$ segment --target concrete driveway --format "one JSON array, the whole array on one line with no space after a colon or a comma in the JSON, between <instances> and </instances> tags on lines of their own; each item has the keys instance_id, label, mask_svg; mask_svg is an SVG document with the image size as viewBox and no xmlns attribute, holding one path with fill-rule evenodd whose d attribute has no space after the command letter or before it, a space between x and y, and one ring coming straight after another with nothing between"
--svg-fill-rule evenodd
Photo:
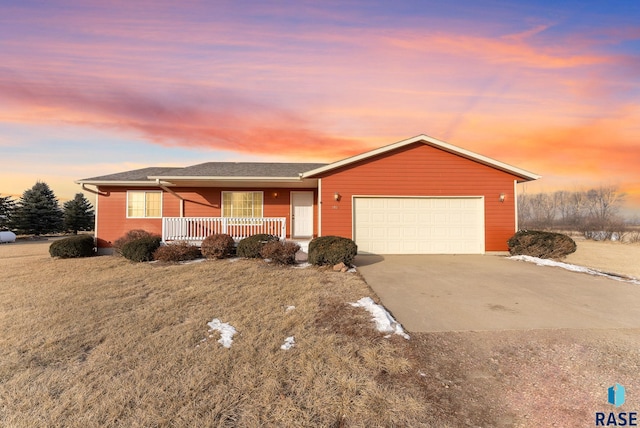
<instances>
[{"instance_id":1,"label":"concrete driveway","mask_svg":"<svg viewBox=\"0 0 640 428\"><path fill-rule=\"evenodd\" d=\"M407 330L416 332L581 328L640 328L640 286L607 278L572 272L556 267L546 267L491 255L446 255L394 256L358 255L354 263L367 282L381 299L383 304Z\"/></svg>"}]
</instances>

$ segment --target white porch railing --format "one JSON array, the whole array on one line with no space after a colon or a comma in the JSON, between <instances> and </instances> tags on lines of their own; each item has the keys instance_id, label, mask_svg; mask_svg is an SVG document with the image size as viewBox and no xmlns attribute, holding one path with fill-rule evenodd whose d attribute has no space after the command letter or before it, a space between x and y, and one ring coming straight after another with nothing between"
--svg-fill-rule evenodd
<instances>
[{"instance_id":1,"label":"white porch railing","mask_svg":"<svg viewBox=\"0 0 640 428\"><path fill-rule=\"evenodd\" d=\"M230 235L234 240L238 241L249 236L264 233L279 236L282 241L286 238L286 218L282 217L274 218L239 218L217 217L164 217L162 225L162 237L164 242L171 241L186 241L192 243L200 243L209 235L222 233Z\"/></svg>"}]
</instances>

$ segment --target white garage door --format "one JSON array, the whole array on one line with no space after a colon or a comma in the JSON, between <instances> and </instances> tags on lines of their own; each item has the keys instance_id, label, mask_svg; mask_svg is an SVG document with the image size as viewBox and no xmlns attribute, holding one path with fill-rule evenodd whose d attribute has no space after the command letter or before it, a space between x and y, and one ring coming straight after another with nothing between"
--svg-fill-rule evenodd
<instances>
[{"instance_id":1,"label":"white garage door","mask_svg":"<svg viewBox=\"0 0 640 428\"><path fill-rule=\"evenodd\" d=\"M354 239L358 246L358 251L362 253L392 254L484 254L484 206L482 197L443 198L415 197L411 198L369 197L355 197L354 202Z\"/></svg>"}]
</instances>

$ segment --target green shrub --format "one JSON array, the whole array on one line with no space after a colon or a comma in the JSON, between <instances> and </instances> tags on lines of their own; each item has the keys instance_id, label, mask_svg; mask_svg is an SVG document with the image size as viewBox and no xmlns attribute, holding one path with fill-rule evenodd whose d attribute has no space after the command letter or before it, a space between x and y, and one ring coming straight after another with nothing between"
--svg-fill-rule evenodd
<instances>
[{"instance_id":1,"label":"green shrub","mask_svg":"<svg viewBox=\"0 0 640 428\"><path fill-rule=\"evenodd\" d=\"M324 236L313 239L310 243L309 248L308 259L309 263L316 265L334 265L342 262L349 267L357 253L357 245L351 239L335 236Z\"/></svg>"},{"instance_id":2,"label":"green shrub","mask_svg":"<svg viewBox=\"0 0 640 428\"><path fill-rule=\"evenodd\" d=\"M144 230L138 229L128 231L124 236L119 238L112 244L115 254L122 255L122 249L126 243L142 238L156 236Z\"/></svg>"},{"instance_id":3,"label":"green shrub","mask_svg":"<svg viewBox=\"0 0 640 428\"><path fill-rule=\"evenodd\" d=\"M300 246L296 242L287 241L283 242L279 241L265 243L260 252L261 256L266 259L269 259L278 264L296 264L295 255L300 250Z\"/></svg>"},{"instance_id":4,"label":"green shrub","mask_svg":"<svg viewBox=\"0 0 640 428\"><path fill-rule=\"evenodd\" d=\"M68 258L76 258L93 256L95 253L95 245L93 236L89 235L78 235L55 241L50 245L49 250L51 257Z\"/></svg>"},{"instance_id":5,"label":"green shrub","mask_svg":"<svg viewBox=\"0 0 640 428\"><path fill-rule=\"evenodd\" d=\"M266 243L271 242L279 241L279 237L273 235L265 234L258 234L243 239L238 243L237 250L237 254L239 257L252 258L260 258L261 256L260 251L261 253L262 248Z\"/></svg>"},{"instance_id":6,"label":"green shrub","mask_svg":"<svg viewBox=\"0 0 640 428\"><path fill-rule=\"evenodd\" d=\"M161 238L157 236L149 236L129 241L124 244L121 250L121 254L126 258L132 261L137 262L149 261L153 260L153 254L160 246Z\"/></svg>"},{"instance_id":7,"label":"green shrub","mask_svg":"<svg viewBox=\"0 0 640 428\"><path fill-rule=\"evenodd\" d=\"M210 258L222 259L233 255L235 251L235 242L231 236L227 234L214 234L206 237L201 245L201 250L203 257Z\"/></svg>"},{"instance_id":8,"label":"green shrub","mask_svg":"<svg viewBox=\"0 0 640 428\"><path fill-rule=\"evenodd\" d=\"M197 259L202 256L199 248L186 242L178 242L165 245L161 245L153 254L153 258L156 260L166 262L177 262Z\"/></svg>"},{"instance_id":9,"label":"green shrub","mask_svg":"<svg viewBox=\"0 0 640 428\"><path fill-rule=\"evenodd\" d=\"M526 230L518 232L510 238L507 242L509 249L510 255L526 255L539 258L550 259L556 259L563 258L576 251L577 246L574 240L565 234L541 231Z\"/></svg>"}]
</instances>

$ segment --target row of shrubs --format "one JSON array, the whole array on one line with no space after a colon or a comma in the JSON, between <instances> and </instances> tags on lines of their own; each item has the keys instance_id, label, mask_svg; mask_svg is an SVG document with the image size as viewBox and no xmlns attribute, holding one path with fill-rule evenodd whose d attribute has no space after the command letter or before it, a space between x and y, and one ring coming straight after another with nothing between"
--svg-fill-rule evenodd
<instances>
[{"instance_id":1,"label":"row of shrubs","mask_svg":"<svg viewBox=\"0 0 640 428\"><path fill-rule=\"evenodd\" d=\"M259 258L268 259L279 264L295 264L295 254L301 249L299 245L290 241L280 241L278 236L266 234L257 234L241 240L236 246L233 238L226 234L216 234L208 236L202 243L200 248L184 242L162 245L160 237L141 230L133 230L114 242L113 246L116 253L120 254L130 260L137 262L155 260L171 262L191 260L201 257L220 259L235 255L246 258ZM309 262L316 265L333 265L341 262L350 265L357 252L357 246L351 239L333 236L326 236L312 240L309 247Z\"/></svg>"},{"instance_id":2,"label":"row of shrubs","mask_svg":"<svg viewBox=\"0 0 640 428\"><path fill-rule=\"evenodd\" d=\"M269 259L278 264L295 264L295 254L301 249L296 243L288 241L282 242L277 236L265 234L257 234L241 240L236 247L233 238L225 234L216 234L208 236L202 243L200 248L182 242L161 246L161 237L142 230L133 230L113 243L115 252L135 262L156 260L168 262L176 262L196 259L202 257L220 259L236 255L240 257ZM568 235L543 231L531 231L525 230L517 233L507 241L511 255L525 255L542 258L560 259L576 251L576 243ZM334 236L327 236L314 239L310 242L308 258L309 263L316 265L333 265L341 263L350 266L357 252L357 246L351 239ZM87 257L95 254L94 238L89 235L78 235L56 241L51 244L49 251L52 257L68 258Z\"/></svg>"}]
</instances>

